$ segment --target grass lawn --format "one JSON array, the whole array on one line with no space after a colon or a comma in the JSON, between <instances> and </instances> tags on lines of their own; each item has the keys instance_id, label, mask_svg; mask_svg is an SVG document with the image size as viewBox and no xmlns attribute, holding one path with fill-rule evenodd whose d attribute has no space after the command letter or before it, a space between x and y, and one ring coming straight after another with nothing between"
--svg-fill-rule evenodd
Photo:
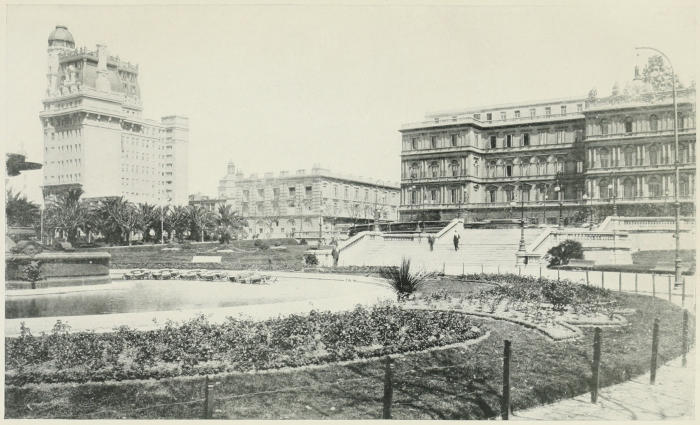
<instances>
[{"instance_id":1,"label":"grass lawn","mask_svg":"<svg viewBox=\"0 0 700 425\"><path fill-rule=\"evenodd\" d=\"M652 272L661 273L674 273L674 266L675 252L672 250L648 250L643 251L637 251L632 253L632 264L610 265L601 265L595 264L591 266L571 266L565 265L558 268L572 270L583 270L585 269L597 271L625 272L634 273L648 273ZM680 250L682 274L691 275L695 273L695 262L696 250Z\"/></svg>"},{"instance_id":2,"label":"grass lawn","mask_svg":"<svg viewBox=\"0 0 700 425\"><path fill-rule=\"evenodd\" d=\"M284 250L271 249L259 250L253 246L253 241L237 241L227 245L213 243L182 245L178 246L179 250L163 250L164 245L150 245L126 247L103 247L95 250L111 253L111 268L214 268L237 269L271 269L298 270L302 268L303 253L311 247L307 245L286 245ZM206 263L198 264L192 263L192 258L196 255L221 256L221 263ZM230 249L235 252L218 252L216 251Z\"/></svg>"},{"instance_id":3,"label":"grass lawn","mask_svg":"<svg viewBox=\"0 0 700 425\"><path fill-rule=\"evenodd\" d=\"M587 392L592 358L593 328L583 328L584 336L578 340L555 342L539 333L509 322L475 317L474 321L492 333L487 339L475 345L410 354L395 358L393 419L483 419L497 416L500 405L503 339L512 341L512 404L515 411ZM364 362L252 374L229 374L215 377L218 417L236 419L377 419L381 417L384 373L382 359L373 359ZM199 418L202 411L203 377L181 377L172 379L79 384L46 384L6 387L5 396L6 418ZM627 316L628 327L603 327L601 387L621 382L649 370L652 323L656 317L660 318L659 364L681 355L681 309L665 301L632 294L613 294L625 308L632 308L635 312ZM429 293L440 289L459 296L477 290L480 285L446 277L428 282L422 291ZM691 315L690 335L694 335L694 319ZM157 406L179 402L188 404Z\"/></svg>"}]
</instances>

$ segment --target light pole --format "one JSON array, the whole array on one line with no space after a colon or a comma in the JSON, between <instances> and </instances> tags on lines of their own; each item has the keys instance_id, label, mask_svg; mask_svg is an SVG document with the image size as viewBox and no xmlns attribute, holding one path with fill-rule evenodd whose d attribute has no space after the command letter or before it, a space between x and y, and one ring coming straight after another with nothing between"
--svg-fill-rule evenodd
<instances>
[{"instance_id":1,"label":"light pole","mask_svg":"<svg viewBox=\"0 0 700 425\"><path fill-rule=\"evenodd\" d=\"M562 229L562 208L563 206L560 193L561 189L559 185L557 184L554 188L555 193L557 194L556 196L559 203L559 210L558 227Z\"/></svg>"},{"instance_id":2,"label":"light pole","mask_svg":"<svg viewBox=\"0 0 700 425\"><path fill-rule=\"evenodd\" d=\"M680 220L679 182L679 147L678 124L678 114L676 96L676 84L674 68L669 58L662 52L656 48L642 46L634 48L637 50L650 50L658 53L665 58L671 68L672 82L672 96L674 112L674 138L675 144L674 167L675 176L674 193L675 217L675 230L674 234L675 242L675 259L674 263L675 285L677 286L681 285L681 269L680 246L680 228L679 224Z\"/></svg>"},{"instance_id":3,"label":"light pole","mask_svg":"<svg viewBox=\"0 0 700 425\"><path fill-rule=\"evenodd\" d=\"M546 192L544 196L543 207L543 223L546 227L547 224L546 217L546 203L548 199L548 195Z\"/></svg>"},{"instance_id":4,"label":"light pole","mask_svg":"<svg viewBox=\"0 0 700 425\"><path fill-rule=\"evenodd\" d=\"M589 211L590 215L589 222L589 231L593 231L593 217L592 202L592 198L591 201L591 205L588 205L588 202L589 198L587 194L583 194L582 198L584 202L584 206L585 208L586 206Z\"/></svg>"},{"instance_id":5,"label":"light pole","mask_svg":"<svg viewBox=\"0 0 700 425\"><path fill-rule=\"evenodd\" d=\"M520 236L518 252L525 252L524 228L524 201L522 185L520 187L520 207L521 212L520 225ZM510 205L517 206L514 200Z\"/></svg>"},{"instance_id":6,"label":"light pole","mask_svg":"<svg viewBox=\"0 0 700 425\"><path fill-rule=\"evenodd\" d=\"M612 198L613 206L613 216L615 217L617 216L617 212L616 197L615 188L613 183L608 184L609 194Z\"/></svg>"},{"instance_id":7,"label":"light pole","mask_svg":"<svg viewBox=\"0 0 700 425\"><path fill-rule=\"evenodd\" d=\"M43 202L40 206L40 242L43 246L44 242L44 207Z\"/></svg>"},{"instance_id":8,"label":"light pole","mask_svg":"<svg viewBox=\"0 0 700 425\"><path fill-rule=\"evenodd\" d=\"M319 236L318 245L319 249L321 245L322 233L322 229L323 215L324 209L323 205L320 205L319 210Z\"/></svg>"},{"instance_id":9,"label":"light pole","mask_svg":"<svg viewBox=\"0 0 700 425\"><path fill-rule=\"evenodd\" d=\"M415 206L415 202L414 202L418 197L416 193L417 191L417 187L416 185L412 185L410 188L412 193L412 197L411 201ZM420 226L418 218L419 216L417 212L416 217L417 227L417 231L420 232ZM421 201L421 205L422 207L422 203Z\"/></svg>"}]
</instances>

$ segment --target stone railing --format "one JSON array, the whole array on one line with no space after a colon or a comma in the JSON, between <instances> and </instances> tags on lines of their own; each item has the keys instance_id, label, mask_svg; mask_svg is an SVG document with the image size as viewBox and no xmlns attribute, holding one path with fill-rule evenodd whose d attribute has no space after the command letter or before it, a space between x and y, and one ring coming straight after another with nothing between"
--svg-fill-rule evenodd
<instances>
[{"instance_id":1,"label":"stone railing","mask_svg":"<svg viewBox=\"0 0 700 425\"><path fill-rule=\"evenodd\" d=\"M598 230L609 230L611 229L629 231L662 230L675 230L675 217L631 217L609 216L598 226ZM691 230L695 228L695 217L680 217L680 230Z\"/></svg>"}]
</instances>

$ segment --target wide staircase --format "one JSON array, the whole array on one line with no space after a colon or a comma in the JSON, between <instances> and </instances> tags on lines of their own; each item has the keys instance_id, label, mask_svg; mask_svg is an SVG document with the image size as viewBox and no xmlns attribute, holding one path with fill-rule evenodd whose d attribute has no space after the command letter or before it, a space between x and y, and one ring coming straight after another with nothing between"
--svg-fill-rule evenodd
<instances>
[{"instance_id":1,"label":"wide staircase","mask_svg":"<svg viewBox=\"0 0 700 425\"><path fill-rule=\"evenodd\" d=\"M408 258L418 267L431 270L440 270L443 265L453 267L461 265L471 268L482 264L493 266L500 265L512 267L515 263L520 237L520 229L465 229L463 220L453 220L439 231L432 233L397 233L363 232L352 237L339 247L339 258L338 265L379 266L398 265L403 258ZM543 230L535 228L531 229L527 228L524 233L526 245L532 242ZM456 231L460 236L459 248L455 250L452 237ZM432 250L430 249L429 236L436 238Z\"/></svg>"}]
</instances>

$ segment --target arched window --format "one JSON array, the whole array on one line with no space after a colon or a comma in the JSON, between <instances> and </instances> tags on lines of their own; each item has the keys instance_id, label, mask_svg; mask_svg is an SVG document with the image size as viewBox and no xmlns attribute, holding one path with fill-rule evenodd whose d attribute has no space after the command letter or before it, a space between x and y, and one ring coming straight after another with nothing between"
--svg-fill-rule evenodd
<instances>
[{"instance_id":1,"label":"arched window","mask_svg":"<svg viewBox=\"0 0 700 425\"><path fill-rule=\"evenodd\" d=\"M453 177L458 177L460 174L460 166L458 161L454 160L450 162L450 166L451 174Z\"/></svg>"},{"instance_id":2,"label":"arched window","mask_svg":"<svg viewBox=\"0 0 700 425\"><path fill-rule=\"evenodd\" d=\"M523 202L529 202L530 200L530 196L531 186L527 185L523 185L520 189L520 200Z\"/></svg>"},{"instance_id":3,"label":"arched window","mask_svg":"<svg viewBox=\"0 0 700 425\"><path fill-rule=\"evenodd\" d=\"M430 173L431 177L435 178L439 177L439 166L437 162L433 162L430 166Z\"/></svg>"},{"instance_id":4,"label":"arched window","mask_svg":"<svg viewBox=\"0 0 700 425\"><path fill-rule=\"evenodd\" d=\"M683 113L679 112L678 111L677 117L678 129L684 129L684 119L685 117Z\"/></svg>"},{"instance_id":5,"label":"arched window","mask_svg":"<svg viewBox=\"0 0 700 425\"><path fill-rule=\"evenodd\" d=\"M605 168L609 167L609 152L607 148L601 148L599 151L600 168Z\"/></svg>"},{"instance_id":6,"label":"arched window","mask_svg":"<svg viewBox=\"0 0 700 425\"><path fill-rule=\"evenodd\" d=\"M633 119L629 116L625 118L625 133L632 133L633 129Z\"/></svg>"},{"instance_id":7,"label":"arched window","mask_svg":"<svg viewBox=\"0 0 700 425\"><path fill-rule=\"evenodd\" d=\"M609 186L609 182L608 181L604 179L599 182L599 195L600 199L604 199L611 198L612 193L612 189L607 186Z\"/></svg>"},{"instance_id":8,"label":"arched window","mask_svg":"<svg viewBox=\"0 0 700 425\"><path fill-rule=\"evenodd\" d=\"M418 139L416 138L412 138L411 141L411 146L413 150L417 150L418 148Z\"/></svg>"},{"instance_id":9,"label":"arched window","mask_svg":"<svg viewBox=\"0 0 700 425\"><path fill-rule=\"evenodd\" d=\"M488 177L496 177L496 166L497 166L495 161L492 161L488 163Z\"/></svg>"},{"instance_id":10,"label":"arched window","mask_svg":"<svg viewBox=\"0 0 700 425\"><path fill-rule=\"evenodd\" d=\"M634 180L634 179L628 177L624 180L623 185L623 198L630 199L635 197L636 195L636 184Z\"/></svg>"},{"instance_id":11,"label":"arched window","mask_svg":"<svg viewBox=\"0 0 700 425\"><path fill-rule=\"evenodd\" d=\"M633 146L627 146L624 150L623 154L625 166L631 166L636 165L636 148Z\"/></svg>"},{"instance_id":12,"label":"arched window","mask_svg":"<svg viewBox=\"0 0 700 425\"><path fill-rule=\"evenodd\" d=\"M689 177L688 175L681 175L679 181L679 196L685 197L690 196L690 192Z\"/></svg>"},{"instance_id":13,"label":"arched window","mask_svg":"<svg viewBox=\"0 0 700 425\"><path fill-rule=\"evenodd\" d=\"M658 131L658 118L657 116L652 114L650 117L650 131Z\"/></svg>"},{"instance_id":14,"label":"arched window","mask_svg":"<svg viewBox=\"0 0 700 425\"><path fill-rule=\"evenodd\" d=\"M603 119L600 122L600 127L602 136L603 135L607 135L609 131L609 125L607 120Z\"/></svg>"},{"instance_id":15,"label":"arched window","mask_svg":"<svg viewBox=\"0 0 700 425\"><path fill-rule=\"evenodd\" d=\"M412 179L418 178L419 172L419 167L417 163L412 163L409 170L410 176ZM346 190L346 198L347 196L347 188Z\"/></svg>"},{"instance_id":16,"label":"arched window","mask_svg":"<svg viewBox=\"0 0 700 425\"><path fill-rule=\"evenodd\" d=\"M438 145L437 141L437 137L435 136L431 136L431 147L432 149L436 149Z\"/></svg>"},{"instance_id":17,"label":"arched window","mask_svg":"<svg viewBox=\"0 0 700 425\"><path fill-rule=\"evenodd\" d=\"M648 150L649 164L653 166L657 165L660 161L659 160L659 149L657 145L655 144L650 144Z\"/></svg>"},{"instance_id":18,"label":"arched window","mask_svg":"<svg viewBox=\"0 0 700 425\"><path fill-rule=\"evenodd\" d=\"M647 182L648 192L650 197L660 197L662 196L661 185L658 178L656 177L650 177Z\"/></svg>"},{"instance_id":19,"label":"arched window","mask_svg":"<svg viewBox=\"0 0 700 425\"><path fill-rule=\"evenodd\" d=\"M514 200L514 188L511 186L506 186L504 189L505 194L507 203L508 202L510 202Z\"/></svg>"},{"instance_id":20,"label":"arched window","mask_svg":"<svg viewBox=\"0 0 700 425\"><path fill-rule=\"evenodd\" d=\"M488 199L486 200L490 203L495 203L497 198L496 196L497 194L497 188L495 187L489 187L487 190Z\"/></svg>"},{"instance_id":21,"label":"arched window","mask_svg":"<svg viewBox=\"0 0 700 425\"><path fill-rule=\"evenodd\" d=\"M687 144L681 144L679 148L679 161L681 164L685 164L690 162L689 153L689 145Z\"/></svg>"}]
</instances>

